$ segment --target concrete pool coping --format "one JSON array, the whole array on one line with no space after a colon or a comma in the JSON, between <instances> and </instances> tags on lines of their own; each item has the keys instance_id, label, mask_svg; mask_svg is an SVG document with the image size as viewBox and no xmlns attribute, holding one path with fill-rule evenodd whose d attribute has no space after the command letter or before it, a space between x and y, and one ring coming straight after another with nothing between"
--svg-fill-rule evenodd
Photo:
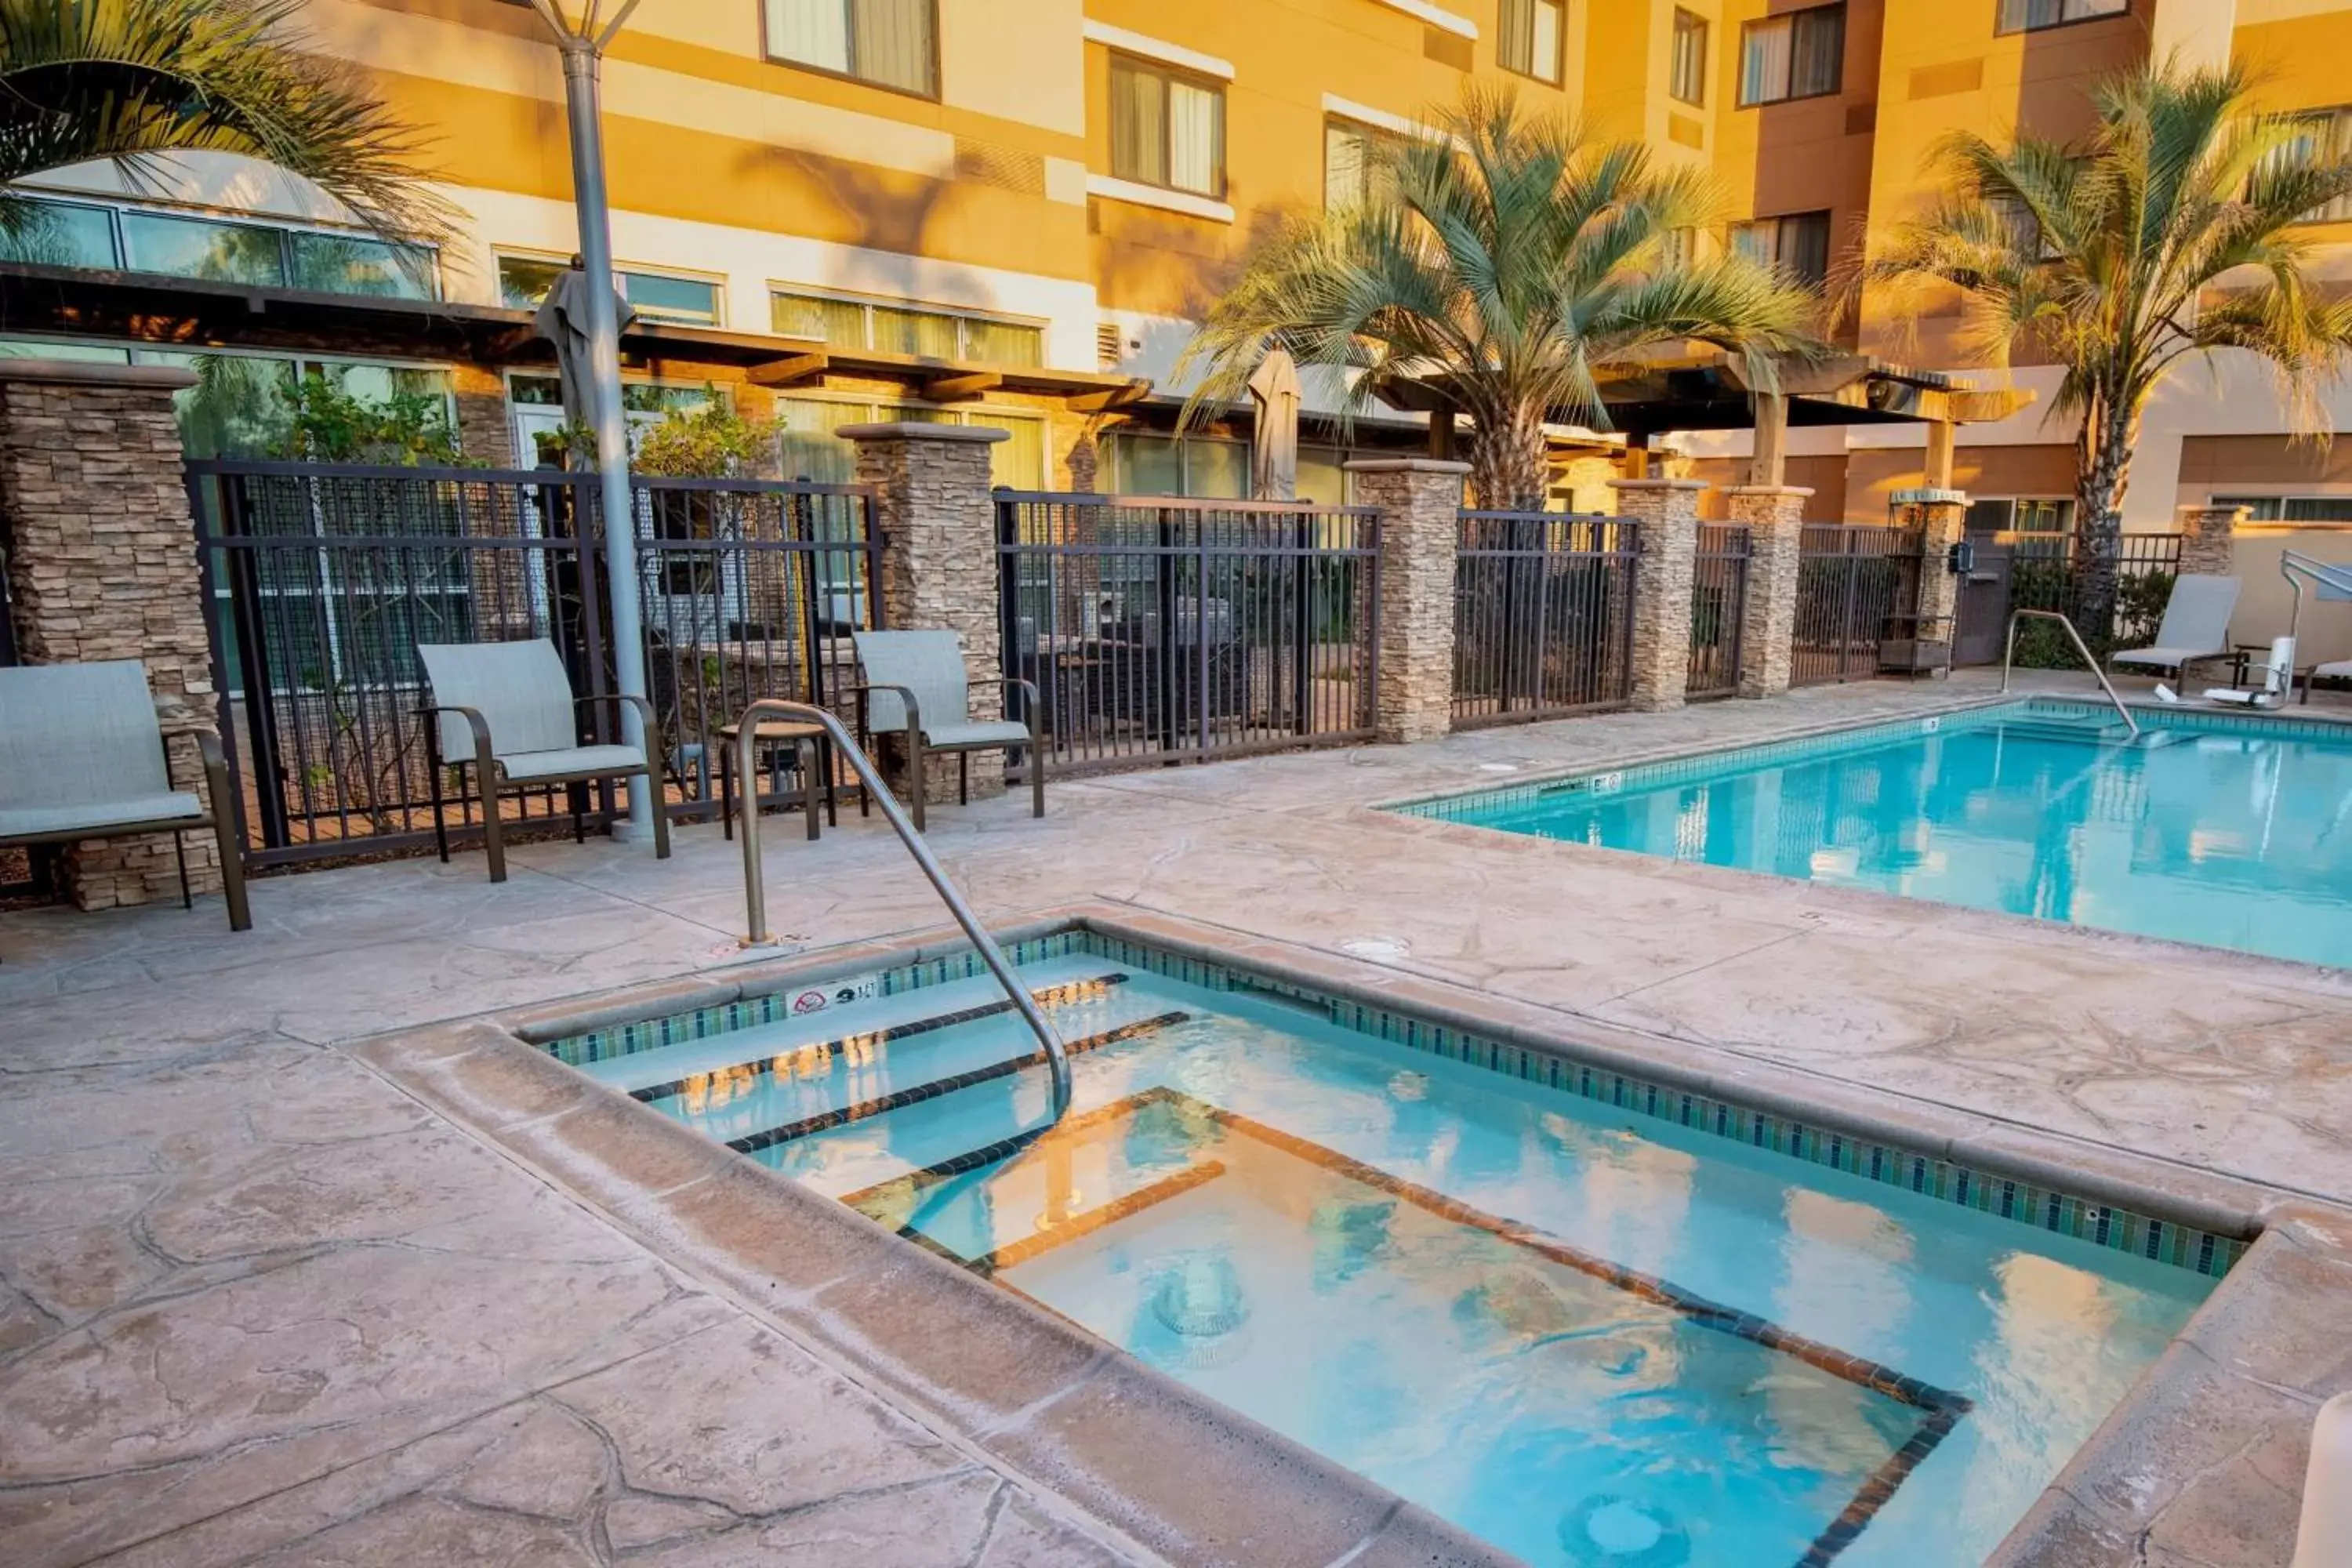
<instances>
[{"instance_id":1,"label":"concrete pool coping","mask_svg":"<svg viewBox=\"0 0 2352 1568\"><path fill-rule=\"evenodd\" d=\"M1336 1464L1176 1383L1107 1343L556 1060L539 1044L568 1034L966 950L945 937L877 941L373 1038L358 1054L461 1125L621 1226L677 1267L712 1280L860 1384L1159 1555L1184 1563L1491 1564L1517 1561ZM1099 900L1064 905L998 929L1008 941L1081 928L1555 1055L1957 1160L2200 1228L2253 1238L2252 1247L1988 1562L2006 1567L2241 1561L2230 1541L2275 1547L2281 1512L2291 1521L2312 1414L2352 1361L2352 1212L2274 1187L1760 1061L1320 952Z\"/></svg>"}]
</instances>

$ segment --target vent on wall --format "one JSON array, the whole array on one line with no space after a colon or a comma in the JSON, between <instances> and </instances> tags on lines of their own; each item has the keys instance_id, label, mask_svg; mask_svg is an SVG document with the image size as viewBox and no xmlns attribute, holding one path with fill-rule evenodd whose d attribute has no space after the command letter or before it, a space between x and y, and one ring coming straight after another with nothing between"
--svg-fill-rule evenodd
<instances>
[{"instance_id":1,"label":"vent on wall","mask_svg":"<svg viewBox=\"0 0 2352 1568\"><path fill-rule=\"evenodd\" d=\"M1474 67L1473 40L1432 26L1424 26L1423 48L1426 58L1458 70L1470 71Z\"/></svg>"},{"instance_id":2,"label":"vent on wall","mask_svg":"<svg viewBox=\"0 0 2352 1568\"><path fill-rule=\"evenodd\" d=\"M1668 116L1668 136L1675 142L1696 149L1703 149L1705 145L1705 128L1703 123L1695 118L1678 113L1670 112Z\"/></svg>"},{"instance_id":3,"label":"vent on wall","mask_svg":"<svg viewBox=\"0 0 2352 1568\"><path fill-rule=\"evenodd\" d=\"M1043 196L1045 189L1044 159L1038 154L958 136L955 142L955 170L958 179L968 179L1027 195Z\"/></svg>"},{"instance_id":4,"label":"vent on wall","mask_svg":"<svg viewBox=\"0 0 2352 1568\"><path fill-rule=\"evenodd\" d=\"M1915 100L1975 90L1982 86L1984 59L1975 58L1912 69L1908 80L1908 96Z\"/></svg>"},{"instance_id":5,"label":"vent on wall","mask_svg":"<svg viewBox=\"0 0 2352 1568\"><path fill-rule=\"evenodd\" d=\"M1846 111L1844 130L1846 135L1864 135L1874 133L1875 126L1875 101L1849 105Z\"/></svg>"},{"instance_id":6,"label":"vent on wall","mask_svg":"<svg viewBox=\"0 0 2352 1568\"><path fill-rule=\"evenodd\" d=\"M1117 323L1104 322L1098 324L1097 330L1097 345L1098 366L1104 369L1116 369L1123 359L1125 351L1122 329Z\"/></svg>"}]
</instances>

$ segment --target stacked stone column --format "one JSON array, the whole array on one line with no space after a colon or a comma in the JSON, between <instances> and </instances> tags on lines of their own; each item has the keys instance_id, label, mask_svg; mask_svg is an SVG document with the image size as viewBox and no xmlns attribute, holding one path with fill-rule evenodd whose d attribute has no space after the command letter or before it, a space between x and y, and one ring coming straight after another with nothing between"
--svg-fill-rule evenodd
<instances>
[{"instance_id":1,"label":"stacked stone column","mask_svg":"<svg viewBox=\"0 0 2352 1568\"><path fill-rule=\"evenodd\" d=\"M196 735L218 732L216 697L173 396L196 378L178 368L0 358L0 517L6 521L10 613L19 658L27 665L140 659L158 701L174 785L209 799ZM86 841L68 848L65 866L71 897L84 910L141 903L178 894L178 865L171 835ZM221 873L212 838L193 833L184 841L193 888L217 891Z\"/></svg>"},{"instance_id":2,"label":"stacked stone column","mask_svg":"<svg viewBox=\"0 0 2352 1568\"><path fill-rule=\"evenodd\" d=\"M1947 489L1915 489L1896 492L1892 500L1906 525L1921 529L1923 542L1916 612L1920 620L1919 637L1950 638L1958 637L1957 616L1962 578L1948 566L1951 551L1964 537L1968 498L1964 492Z\"/></svg>"},{"instance_id":3,"label":"stacked stone column","mask_svg":"<svg viewBox=\"0 0 2352 1568\"><path fill-rule=\"evenodd\" d=\"M1727 491L1730 521L1748 527L1750 540L1741 630L1738 695L1748 699L1783 695L1791 684L1794 626L1799 579L1804 506L1814 493L1810 488L1750 485Z\"/></svg>"},{"instance_id":4,"label":"stacked stone column","mask_svg":"<svg viewBox=\"0 0 2352 1568\"><path fill-rule=\"evenodd\" d=\"M2246 509L2237 506L2189 505L2179 508L2181 547L2178 570L2181 574L2230 575L2234 568L2234 531L2246 518Z\"/></svg>"},{"instance_id":5,"label":"stacked stone column","mask_svg":"<svg viewBox=\"0 0 2352 1568\"><path fill-rule=\"evenodd\" d=\"M1463 482L1470 466L1444 458L1363 459L1347 464L1358 502L1380 510L1380 617L1376 733L1382 742L1410 742L1446 734L1452 727L1454 586Z\"/></svg>"},{"instance_id":6,"label":"stacked stone column","mask_svg":"<svg viewBox=\"0 0 2352 1568\"><path fill-rule=\"evenodd\" d=\"M1696 479L1641 479L1612 480L1621 516L1638 523L1640 555L1634 576L1630 705L1636 711L1668 711L1685 705L1689 668L1699 500L1707 485Z\"/></svg>"},{"instance_id":7,"label":"stacked stone column","mask_svg":"<svg viewBox=\"0 0 2352 1568\"><path fill-rule=\"evenodd\" d=\"M970 693L973 720L995 720L1003 714L998 649L1000 635L999 563L989 447L1010 437L1002 428L912 423L844 426L835 433L855 445L856 479L876 491L876 523L885 537L879 590L886 625L896 629L952 629L960 637L968 676L980 683ZM969 753L970 786L974 797L1003 794L1004 754L992 751ZM927 771L926 801L953 801L958 790L957 763L941 757ZM894 745L885 752L885 770L903 794L906 760Z\"/></svg>"}]
</instances>

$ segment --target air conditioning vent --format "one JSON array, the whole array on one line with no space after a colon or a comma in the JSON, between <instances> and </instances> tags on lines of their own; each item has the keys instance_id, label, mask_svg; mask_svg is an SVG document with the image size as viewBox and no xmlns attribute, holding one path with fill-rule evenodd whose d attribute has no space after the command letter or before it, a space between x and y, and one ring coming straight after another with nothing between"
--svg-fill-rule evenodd
<instances>
[{"instance_id":1,"label":"air conditioning vent","mask_svg":"<svg viewBox=\"0 0 2352 1568\"><path fill-rule=\"evenodd\" d=\"M1123 361L1125 351L1122 329L1116 323L1106 322L1097 325L1097 349L1099 368L1115 370Z\"/></svg>"},{"instance_id":2,"label":"air conditioning vent","mask_svg":"<svg viewBox=\"0 0 2352 1568\"><path fill-rule=\"evenodd\" d=\"M958 136L956 142L956 176L1026 195L1043 196L1045 189L1044 159L1038 154Z\"/></svg>"},{"instance_id":3,"label":"air conditioning vent","mask_svg":"<svg viewBox=\"0 0 2352 1568\"><path fill-rule=\"evenodd\" d=\"M1467 71L1473 69L1474 62L1472 40L1434 26L1423 26L1423 51L1426 58L1458 70Z\"/></svg>"}]
</instances>

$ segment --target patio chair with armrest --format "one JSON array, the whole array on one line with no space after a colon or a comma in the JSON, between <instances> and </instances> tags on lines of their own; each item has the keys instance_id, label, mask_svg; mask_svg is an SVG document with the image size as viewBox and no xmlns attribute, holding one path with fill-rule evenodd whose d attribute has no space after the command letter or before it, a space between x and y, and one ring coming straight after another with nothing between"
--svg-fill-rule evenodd
<instances>
[{"instance_id":1,"label":"patio chair with armrest","mask_svg":"<svg viewBox=\"0 0 2352 1568\"><path fill-rule=\"evenodd\" d=\"M1037 727L1043 707L1036 686L1022 677L970 679L957 634L946 630L855 632L854 640L866 683L858 687L860 740L870 751L870 736L895 733L906 737L912 820L919 831L924 828L924 768L928 752L954 752L960 759L960 800L969 801L969 753L978 751L1024 752L1027 757L1034 817L1044 816L1043 760ZM974 720L970 714L970 689L989 685L1020 689L1026 696L1028 721Z\"/></svg>"},{"instance_id":2,"label":"patio chair with armrest","mask_svg":"<svg viewBox=\"0 0 2352 1568\"><path fill-rule=\"evenodd\" d=\"M158 710L141 660L119 660L0 668L0 847L43 846L153 833L170 833L178 858L184 908L193 906L183 834L194 828L212 832L217 846L232 931L247 931L251 923L225 756L218 737L205 730L194 731L212 803L209 812L198 794L176 788Z\"/></svg>"},{"instance_id":3,"label":"patio chair with armrest","mask_svg":"<svg viewBox=\"0 0 2352 1568\"><path fill-rule=\"evenodd\" d=\"M435 832L441 860L449 860L442 769L471 767L483 801L484 836L492 883L507 880L499 797L500 791L635 777L653 792L652 818L656 858L668 858L671 853L660 760L665 754L654 710L644 698L623 694L577 699L555 647L546 639L417 646L433 699L420 712L428 719ZM626 702L639 710L646 749L621 743L583 743L580 739L580 710L600 701ZM581 820L575 794L575 836Z\"/></svg>"},{"instance_id":4,"label":"patio chair with armrest","mask_svg":"<svg viewBox=\"0 0 2352 1568\"><path fill-rule=\"evenodd\" d=\"M2147 668L2162 671L2184 672L2187 666L2200 660L2229 657L2229 624L2241 592L2242 580L2234 576L2180 574L2175 580L2153 647L2118 651L2109 657L2112 664Z\"/></svg>"}]
</instances>

